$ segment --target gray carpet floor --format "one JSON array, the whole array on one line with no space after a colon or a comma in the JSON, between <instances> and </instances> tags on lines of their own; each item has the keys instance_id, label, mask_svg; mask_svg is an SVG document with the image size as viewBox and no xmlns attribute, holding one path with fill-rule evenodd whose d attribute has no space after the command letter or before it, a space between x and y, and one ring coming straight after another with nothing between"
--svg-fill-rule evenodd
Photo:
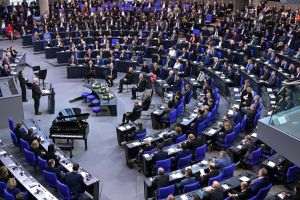
<instances>
[{"instance_id":1,"label":"gray carpet floor","mask_svg":"<svg viewBox=\"0 0 300 200\"><path fill-rule=\"evenodd\" d=\"M121 118L123 113L132 109L133 102L130 98L130 92L125 92L121 94L117 94L117 86L112 89L117 95L118 107L118 117L107 117L91 115L88 120L90 127L90 132L88 138L88 150L84 151L84 145L82 141L75 142L75 148L72 160L79 163L82 167L86 168L89 172L100 179L102 191L101 196L101 200L115 200L119 199L126 200L139 200L143 199L144 192L143 185L144 176L136 171L138 170L130 169L126 166L124 152L122 148L118 146L116 135L116 126L121 122ZM12 45L20 52L27 52L27 63L32 66L39 65L44 69L48 70L46 81L52 84L55 89L56 95L56 114L51 115L47 114L47 98L43 97L41 100L40 110L43 114L40 116L34 116L33 101L31 97L31 92L27 89L28 102L24 103L24 116L26 120L32 118L38 121L42 129L48 134L52 121L60 110L71 107L78 107L82 109L82 112L91 112L87 105L81 102L69 103L69 100L79 96L84 89L83 84L83 80L67 79L65 66L59 67L55 67L49 63L44 54L34 54L32 48L22 48L21 40L17 40L12 43L8 41L0 41L0 48L6 48ZM7 129L3 129L0 137L8 149L11 145L11 143ZM222 117L229 104L222 99L219 112ZM24 71L25 77L32 81L33 75L31 68L26 67ZM143 120L144 126L151 132L151 120ZM160 98L156 97L152 100L156 103L161 103ZM118 78L124 76L119 73ZM56 60L49 60L53 63ZM17 157L19 155L14 151Z\"/></svg>"}]
</instances>

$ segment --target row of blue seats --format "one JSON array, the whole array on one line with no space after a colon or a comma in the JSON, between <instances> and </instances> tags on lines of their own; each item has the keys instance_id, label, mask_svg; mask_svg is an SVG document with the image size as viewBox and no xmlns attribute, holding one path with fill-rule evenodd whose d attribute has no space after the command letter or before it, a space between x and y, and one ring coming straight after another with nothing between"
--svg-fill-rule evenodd
<instances>
[{"instance_id":1,"label":"row of blue seats","mask_svg":"<svg viewBox=\"0 0 300 200\"><path fill-rule=\"evenodd\" d=\"M41 171L44 178L44 179L49 186L55 188L58 192L61 197L65 200L71 200L72 196L69 187L60 181L58 179L55 173L48 171L47 172L48 165L47 160L44 159L39 156L36 156L34 152L31 151L30 145L26 140L20 139L19 141L14 131L14 123L11 118L7 121L9 122L10 134L13 144L17 147L19 147L24 154L25 159L27 163L35 168L38 166Z\"/></svg>"}]
</instances>

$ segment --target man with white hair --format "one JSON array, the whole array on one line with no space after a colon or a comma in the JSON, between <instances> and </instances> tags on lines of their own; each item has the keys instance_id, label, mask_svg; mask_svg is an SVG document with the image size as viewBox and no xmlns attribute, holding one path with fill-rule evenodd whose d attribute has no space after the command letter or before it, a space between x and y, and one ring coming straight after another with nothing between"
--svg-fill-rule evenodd
<instances>
[{"instance_id":1,"label":"man with white hair","mask_svg":"<svg viewBox=\"0 0 300 200\"><path fill-rule=\"evenodd\" d=\"M167 186L169 183L169 177L166 173L165 175L165 170L163 168L159 167L157 171L157 175L153 180L152 184L155 189L156 189Z\"/></svg>"},{"instance_id":2,"label":"man with white hair","mask_svg":"<svg viewBox=\"0 0 300 200\"><path fill-rule=\"evenodd\" d=\"M140 73L139 76L139 80L136 86L132 88L132 98L130 99L136 99L136 94L137 92L141 92L145 91L147 84L147 82L145 78L144 77L143 73Z\"/></svg>"},{"instance_id":3,"label":"man with white hair","mask_svg":"<svg viewBox=\"0 0 300 200\"><path fill-rule=\"evenodd\" d=\"M32 90L32 97L34 101L34 105L35 115L41 115L41 112L39 112L40 99L42 94L42 92L39 86L39 80L36 78L33 79Z\"/></svg>"}]
</instances>

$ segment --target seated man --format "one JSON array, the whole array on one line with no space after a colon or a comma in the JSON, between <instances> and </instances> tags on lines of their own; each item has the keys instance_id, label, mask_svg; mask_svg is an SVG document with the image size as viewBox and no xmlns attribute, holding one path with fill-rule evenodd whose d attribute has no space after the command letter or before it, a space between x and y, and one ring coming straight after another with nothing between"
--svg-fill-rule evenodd
<instances>
[{"instance_id":1,"label":"seated man","mask_svg":"<svg viewBox=\"0 0 300 200\"><path fill-rule=\"evenodd\" d=\"M252 180L250 184L251 192L252 195L256 195L258 191L262 188L266 187L268 184L269 186L270 180L268 176L268 172L266 168L262 168L258 171L258 175L256 179Z\"/></svg>"},{"instance_id":2,"label":"seated man","mask_svg":"<svg viewBox=\"0 0 300 200\"><path fill-rule=\"evenodd\" d=\"M71 195L75 198L73 199L78 199L83 192L84 194L85 188L83 178L78 172L79 168L79 164L75 163L73 165L73 171L66 174L64 178L64 183L69 187Z\"/></svg>"},{"instance_id":3,"label":"seated man","mask_svg":"<svg viewBox=\"0 0 300 200\"><path fill-rule=\"evenodd\" d=\"M188 139L186 143L184 144L186 144L186 148L194 152L196 148L202 146L204 143L204 141L202 137L197 137L193 134L192 133L188 135Z\"/></svg>"},{"instance_id":4,"label":"seated man","mask_svg":"<svg viewBox=\"0 0 300 200\"><path fill-rule=\"evenodd\" d=\"M123 89L123 85L126 84L132 84L133 82L134 75L133 73L133 69L131 66L128 70L128 71L125 76L125 77L120 80L119 85L119 93L122 93Z\"/></svg>"},{"instance_id":5,"label":"seated man","mask_svg":"<svg viewBox=\"0 0 300 200\"><path fill-rule=\"evenodd\" d=\"M123 123L128 123L130 121L134 121L140 117L142 111L142 107L138 101L137 100L134 104L134 106L132 112L127 112L123 114L123 116L122 123L125 124Z\"/></svg>"},{"instance_id":6,"label":"seated man","mask_svg":"<svg viewBox=\"0 0 300 200\"><path fill-rule=\"evenodd\" d=\"M247 182L241 182L240 187L240 192L236 193L228 193L228 196L232 198L230 199L237 200L247 200L251 197L250 192L251 192L249 186Z\"/></svg>"},{"instance_id":7,"label":"seated man","mask_svg":"<svg viewBox=\"0 0 300 200\"><path fill-rule=\"evenodd\" d=\"M61 179L62 175L62 171L55 165L57 165L55 160L54 159L50 159L48 162L48 166L47 171L54 173L55 173L58 179Z\"/></svg>"},{"instance_id":8,"label":"seated man","mask_svg":"<svg viewBox=\"0 0 300 200\"><path fill-rule=\"evenodd\" d=\"M219 170L217 170L214 164L215 163L209 163L208 167L209 168L205 170L205 174L201 174L200 177L200 183L201 181L202 185L206 185L204 186L208 185L208 180L213 177L217 176L219 174Z\"/></svg>"},{"instance_id":9,"label":"seated man","mask_svg":"<svg viewBox=\"0 0 300 200\"><path fill-rule=\"evenodd\" d=\"M153 188L157 189L163 187L168 186L169 182L169 176L165 174L165 170L164 169L160 167L159 169L158 167L158 174L153 180L152 184Z\"/></svg>"},{"instance_id":10,"label":"seated man","mask_svg":"<svg viewBox=\"0 0 300 200\"><path fill-rule=\"evenodd\" d=\"M112 87L113 85L113 80L117 78L117 72L114 67L113 63L110 63L109 66L108 71L107 71L105 79L109 87Z\"/></svg>"},{"instance_id":11,"label":"seated man","mask_svg":"<svg viewBox=\"0 0 300 200\"><path fill-rule=\"evenodd\" d=\"M139 74L139 80L135 88L134 86L132 89L132 98L130 99L136 99L136 92L141 92L145 91L147 84L146 78L145 80L143 73Z\"/></svg>"},{"instance_id":12,"label":"seated man","mask_svg":"<svg viewBox=\"0 0 300 200\"><path fill-rule=\"evenodd\" d=\"M224 192L221 185L218 181L215 181L213 182L211 187L204 188L205 193L203 199L206 200L224 200L225 196L224 198Z\"/></svg>"},{"instance_id":13,"label":"seated man","mask_svg":"<svg viewBox=\"0 0 300 200\"><path fill-rule=\"evenodd\" d=\"M193 177L193 173L191 168L187 168L189 169L186 169L185 174L185 178L180 181L177 186L179 189L182 189L184 186L185 185L192 183L196 181L196 179L197 178Z\"/></svg>"}]
</instances>

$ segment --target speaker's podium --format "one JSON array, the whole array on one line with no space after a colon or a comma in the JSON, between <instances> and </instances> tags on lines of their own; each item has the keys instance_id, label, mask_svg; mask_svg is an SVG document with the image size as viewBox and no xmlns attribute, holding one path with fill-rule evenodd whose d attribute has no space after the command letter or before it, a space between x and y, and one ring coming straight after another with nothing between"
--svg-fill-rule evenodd
<instances>
[{"instance_id":1,"label":"speaker's podium","mask_svg":"<svg viewBox=\"0 0 300 200\"><path fill-rule=\"evenodd\" d=\"M277 113L271 116L260 119L258 123L257 133L257 137L272 148L277 152L298 166L300 166L300 158L299 154L300 150L300 106Z\"/></svg>"}]
</instances>

